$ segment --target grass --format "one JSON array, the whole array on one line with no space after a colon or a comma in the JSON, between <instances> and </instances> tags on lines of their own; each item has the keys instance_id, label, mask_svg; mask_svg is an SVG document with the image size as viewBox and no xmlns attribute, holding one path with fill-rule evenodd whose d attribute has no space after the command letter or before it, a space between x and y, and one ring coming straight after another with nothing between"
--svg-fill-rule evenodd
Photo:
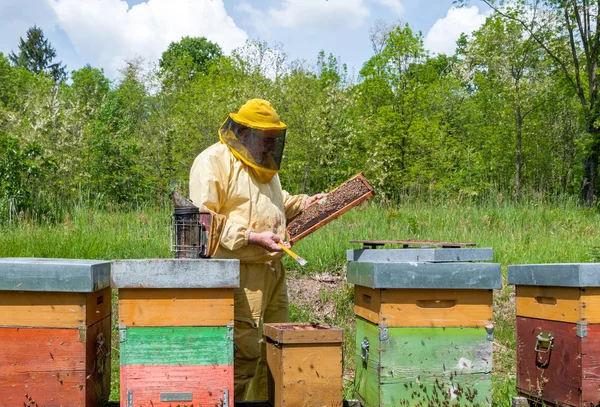
<instances>
[{"instance_id":1,"label":"grass","mask_svg":"<svg viewBox=\"0 0 600 407\"><path fill-rule=\"evenodd\" d=\"M372 203L355 209L295 245L293 250L309 261L308 267L300 268L289 258L283 258L292 278L307 278L324 273L341 276L342 283L332 289L319 292L317 303L334 304L334 313L323 314L315 310L315 306L292 304L290 312L293 320L327 322L344 328L346 332L344 348L346 371L345 397L353 398L352 380L354 344L353 299L352 287L343 281L346 250L361 247L348 241L355 239L407 239L475 242L480 247L494 247L495 261L502 264L505 277L508 264L577 262L600 261L600 215L596 209L583 209L568 201L555 204L528 202L515 204L498 199L479 206L458 201L438 202L414 202L393 206ZM39 257L111 259L172 257L169 248L169 211L150 208L134 212L99 211L78 207L60 223L43 222L39 224L23 220L0 226L0 257ZM515 392L515 352L513 288L507 285L494 293L494 318L495 330L493 388L494 406L510 406L510 398ZM118 323L113 322L113 390L110 400L118 400Z\"/></svg>"}]
</instances>

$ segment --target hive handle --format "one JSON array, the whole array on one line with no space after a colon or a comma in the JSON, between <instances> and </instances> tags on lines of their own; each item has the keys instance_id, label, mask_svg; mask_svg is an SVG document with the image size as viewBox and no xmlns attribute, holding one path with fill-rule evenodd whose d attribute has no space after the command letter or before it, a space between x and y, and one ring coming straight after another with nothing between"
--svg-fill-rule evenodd
<instances>
[{"instance_id":1,"label":"hive handle","mask_svg":"<svg viewBox=\"0 0 600 407\"><path fill-rule=\"evenodd\" d=\"M416 303L417 307L422 308L451 308L455 306L457 301L455 300L417 300Z\"/></svg>"},{"instance_id":2,"label":"hive handle","mask_svg":"<svg viewBox=\"0 0 600 407\"><path fill-rule=\"evenodd\" d=\"M557 303L557 299L553 297L537 296L535 299L537 303L545 305L556 305Z\"/></svg>"}]
</instances>

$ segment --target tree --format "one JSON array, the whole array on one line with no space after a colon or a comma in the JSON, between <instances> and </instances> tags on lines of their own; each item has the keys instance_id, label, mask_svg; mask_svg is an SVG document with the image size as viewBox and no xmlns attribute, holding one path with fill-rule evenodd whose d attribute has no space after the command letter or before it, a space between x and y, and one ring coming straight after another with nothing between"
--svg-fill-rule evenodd
<instances>
[{"instance_id":1,"label":"tree","mask_svg":"<svg viewBox=\"0 0 600 407\"><path fill-rule=\"evenodd\" d=\"M187 36L176 42L171 42L159 61L160 68L169 76L182 79L190 79L197 74L206 74L212 61L221 57L223 53L219 45L208 40L204 37L191 37Z\"/></svg>"},{"instance_id":2,"label":"tree","mask_svg":"<svg viewBox=\"0 0 600 407\"><path fill-rule=\"evenodd\" d=\"M540 45L562 73L579 100L582 113L585 118L586 131L588 136L583 161L583 174L581 182L580 197L584 204L591 205L598 196L598 171L600 160L600 102L598 98L598 66L600 58L600 18L600 8L597 2L590 2L586 0L522 0L507 2L500 0L482 0L489 6L502 15L521 24L534 41ZM463 0L463 4L469 0Z\"/></svg>"},{"instance_id":3,"label":"tree","mask_svg":"<svg viewBox=\"0 0 600 407\"><path fill-rule=\"evenodd\" d=\"M474 39L469 50L470 65L479 72L484 80L493 82L496 98L505 93L507 99L506 104L511 106L514 116L515 160L515 174L514 195L516 200L520 198L523 166L523 140L525 121L546 99L544 95L545 79L548 73L542 66L543 58L539 47L531 37L526 35L522 26L516 22L496 14L488 18L484 26L474 34Z\"/></svg>"},{"instance_id":4,"label":"tree","mask_svg":"<svg viewBox=\"0 0 600 407\"><path fill-rule=\"evenodd\" d=\"M11 62L17 66L23 67L36 74L47 73L54 79L55 83L61 83L66 77L66 67L60 62L52 63L56 55L56 51L44 34L42 29L35 25L27 30L27 39L20 38L19 47L19 53L11 52L9 56Z\"/></svg>"}]
</instances>

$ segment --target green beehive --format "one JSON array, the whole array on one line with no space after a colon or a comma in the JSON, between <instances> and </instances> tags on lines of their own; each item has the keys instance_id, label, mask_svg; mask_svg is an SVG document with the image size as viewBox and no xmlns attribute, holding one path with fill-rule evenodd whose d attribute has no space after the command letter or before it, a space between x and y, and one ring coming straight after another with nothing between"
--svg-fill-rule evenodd
<instances>
[{"instance_id":1,"label":"green beehive","mask_svg":"<svg viewBox=\"0 0 600 407\"><path fill-rule=\"evenodd\" d=\"M385 406L462 406L491 405L491 381L493 332L492 317L492 289L501 288L501 265L481 262L493 258L493 249L423 249L363 250L348 250L348 281L355 284L356 341L355 352L356 367L355 386L359 400L364 407Z\"/></svg>"}]
</instances>

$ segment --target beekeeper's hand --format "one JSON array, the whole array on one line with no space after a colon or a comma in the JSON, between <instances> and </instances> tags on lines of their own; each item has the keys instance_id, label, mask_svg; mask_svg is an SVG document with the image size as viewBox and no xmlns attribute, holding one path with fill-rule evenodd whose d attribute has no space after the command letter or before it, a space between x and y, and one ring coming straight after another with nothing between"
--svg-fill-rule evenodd
<instances>
[{"instance_id":1,"label":"beekeeper's hand","mask_svg":"<svg viewBox=\"0 0 600 407\"><path fill-rule=\"evenodd\" d=\"M279 236L271 232L262 232L260 233L250 232L248 240L248 244L258 245L259 246L270 252L278 252L282 251L281 247L277 244L280 242L289 249L291 247L289 243L282 241Z\"/></svg>"}]
</instances>

